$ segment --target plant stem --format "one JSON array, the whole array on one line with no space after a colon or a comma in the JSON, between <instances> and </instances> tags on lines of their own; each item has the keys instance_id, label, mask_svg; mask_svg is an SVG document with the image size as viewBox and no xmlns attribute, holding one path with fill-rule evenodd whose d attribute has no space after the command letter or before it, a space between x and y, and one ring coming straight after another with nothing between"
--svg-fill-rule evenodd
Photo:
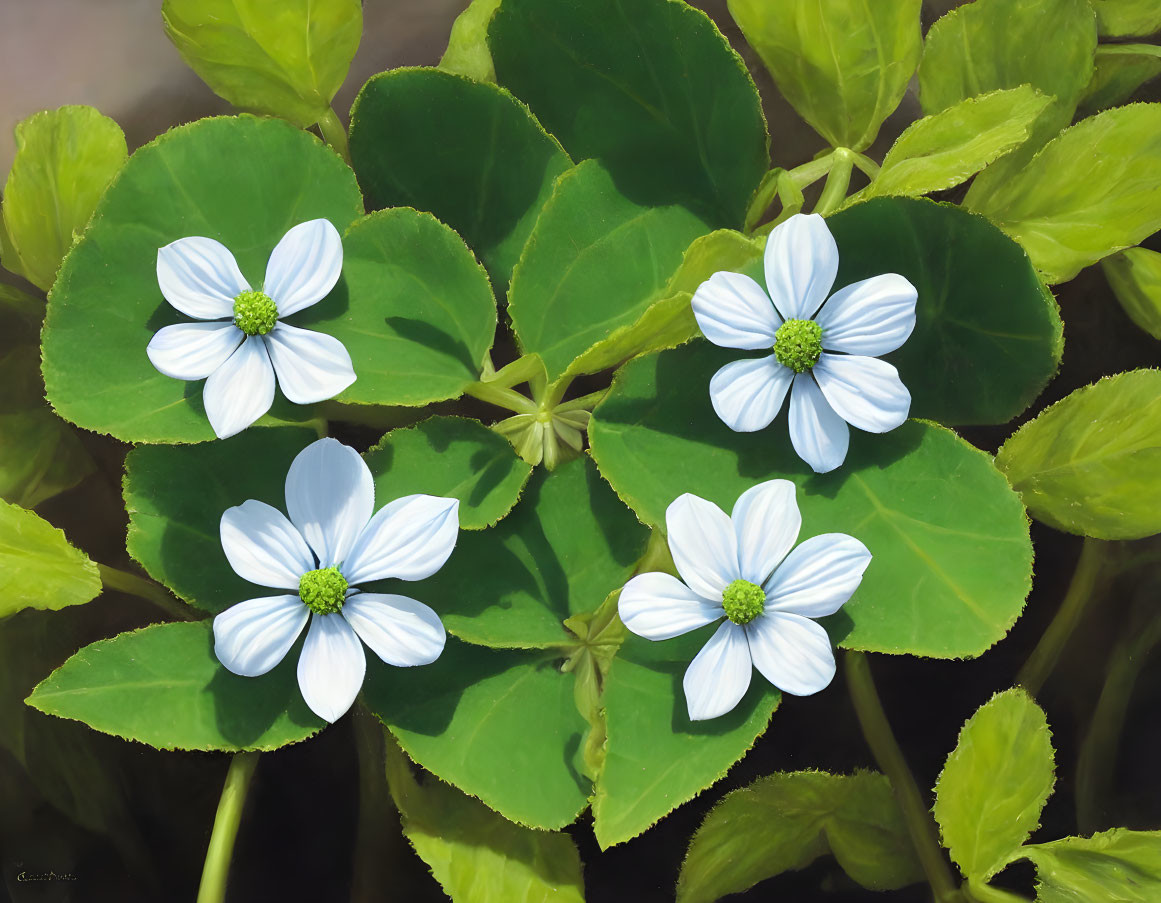
<instances>
[{"instance_id":1,"label":"plant stem","mask_svg":"<svg viewBox=\"0 0 1161 903\"><path fill-rule=\"evenodd\" d=\"M318 125L326 143L350 165L351 160L346 129L342 124L333 108L328 108L326 112L318 122Z\"/></svg>"},{"instance_id":2,"label":"plant stem","mask_svg":"<svg viewBox=\"0 0 1161 903\"><path fill-rule=\"evenodd\" d=\"M224 900L231 858L246 796L260 753L252 751L236 753L232 758L220 799L205 860L196 903L220 903Z\"/></svg>"},{"instance_id":3,"label":"plant stem","mask_svg":"<svg viewBox=\"0 0 1161 903\"><path fill-rule=\"evenodd\" d=\"M165 588L151 580L111 566L98 563L99 574L104 588L121 592L136 596L150 602L176 620L196 620L197 618L188 608L174 598Z\"/></svg>"},{"instance_id":4,"label":"plant stem","mask_svg":"<svg viewBox=\"0 0 1161 903\"><path fill-rule=\"evenodd\" d=\"M477 382L469 385L465 390L465 394L486 402L518 413L531 414L536 413L537 407L533 401L515 390L492 384L488 382Z\"/></svg>"},{"instance_id":5,"label":"plant stem","mask_svg":"<svg viewBox=\"0 0 1161 903\"><path fill-rule=\"evenodd\" d=\"M990 885L985 882L980 883L969 881L964 887L964 895L968 900L980 903L1031 903L1027 897L999 888Z\"/></svg>"},{"instance_id":6,"label":"plant stem","mask_svg":"<svg viewBox=\"0 0 1161 903\"><path fill-rule=\"evenodd\" d=\"M893 734L875 687L867 658L862 652L847 651L845 655L845 672L849 690L862 731L876 761L891 784L917 855L937 903L949 903L962 899L939 844L936 826L928 808L923 801L915 781Z\"/></svg>"},{"instance_id":7,"label":"plant stem","mask_svg":"<svg viewBox=\"0 0 1161 903\"><path fill-rule=\"evenodd\" d=\"M351 712L358 758L359 797L351 895L352 903L373 903L383 898L385 888L389 887L398 845L393 839L399 834L399 825L389 795L386 780L383 727L360 700Z\"/></svg>"},{"instance_id":8,"label":"plant stem","mask_svg":"<svg viewBox=\"0 0 1161 903\"><path fill-rule=\"evenodd\" d=\"M824 216L836 210L846 198L854 163L855 154L846 148L836 148L833 163L829 171L821 194L813 212Z\"/></svg>"}]
</instances>

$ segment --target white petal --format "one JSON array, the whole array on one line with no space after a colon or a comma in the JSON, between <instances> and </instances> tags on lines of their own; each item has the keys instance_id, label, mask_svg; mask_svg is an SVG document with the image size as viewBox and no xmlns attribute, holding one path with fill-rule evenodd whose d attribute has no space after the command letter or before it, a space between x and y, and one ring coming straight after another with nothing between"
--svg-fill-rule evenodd
<instances>
[{"instance_id":1,"label":"white petal","mask_svg":"<svg viewBox=\"0 0 1161 903\"><path fill-rule=\"evenodd\" d=\"M338 339L323 333L302 329L280 321L265 338L279 386L286 397L295 404L307 404L321 401L335 397L354 382L356 378L349 353Z\"/></svg>"},{"instance_id":2,"label":"white petal","mask_svg":"<svg viewBox=\"0 0 1161 903\"><path fill-rule=\"evenodd\" d=\"M784 319L810 319L827 297L837 274L839 259L837 245L822 217L816 214L795 214L772 231L767 241L764 258L765 276L770 296Z\"/></svg>"},{"instance_id":3,"label":"white petal","mask_svg":"<svg viewBox=\"0 0 1161 903\"><path fill-rule=\"evenodd\" d=\"M390 594L358 593L345 600L341 613L364 643L383 661L394 666L405 667L429 664L439 657L445 645L446 635L444 627L435 611L423 603L405 596Z\"/></svg>"},{"instance_id":4,"label":"white petal","mask_svg":"<svg viewBox=\"0 0 1161 903\"><path fill-rule=\"evenodd\" d=\"M724 616L723 605L703 599L674 577L661 572L648 572L634 577L625 584L618 601L618 613L626 628L635 634L651 640L664 640L683 634L712 622Z\"/></svg>"},{"instance_id":5,"label":"white petal","mask_svg":"<svg viewBox=\"0 0 1161 903\"><path fill-rule=\"evenodd\" d=\"M790 438L796 453L817 473L828 473L840 466L845 459L849 444L849 430L846 423L829 405L809 373L797 374L791 396L789 419Z\"/></svg>"},{"instance_id":6,"label":"white petal","mask_svg":"<svg viewBox=\"0 0 1161 903\"><path fill-rule=\"evenodd\" d=\"M719 346L748 350L768 349L773 346L776 332L782 322L765 291L751 278L743 274L722 271L716 273L698 287L692 299L692 308L700 329L708 340Z\"/></svg>"},{"instance_id":7,"label":"white petal","mask_svg":"<svg viewBox=\"0 0 1161 903\"><path fill-rule=\"evenodd\" d=\"M850 353L878 356L899 348L912 333L916 320L917 290L906 278L898 274L891 273L877 276L846 286L833 294L815 318L822 328L822 344L826 349Z\"/></svg>"},{"instance_id":8,"label":"white petal","mask_svg":"<svg viewBox=\"0 0 1161 903\"><path fill-rule=\"evenodd\" d=\"M735 503L731 517L738 541L740 573L741 578L762 585L791 549L797 539L801 525L801 517L796 501L796 487L791 481L778 479L759 484L744 492Z\"/></svg>"},{"instance_id":9,"label":"white petal","mask_svg":"<svg viewBox=\"0 0 1161 903\"><path fill-rule=\"evenodd\" d=\"M146 349L148 357L158 371L169 377L184 380L197 380L206 378L229 358L245 338L245 334L229 321L181 323L164 327L154 335Z\"/></svg>"},{"instance_id":10,"label":"white petal","mask_svg":"<svg viewBox=\"0 0 1161 903\"><path fill-rule=\"evenodd\" d=\"M421 580L434 574L447 560L454 548L459 532L458 510L459 500L419 494L399 498L380 509L365 527L346 556L341 570L351 585L388 578L408 580Z\"/></svg>"},{"instance_id":11,"label":"white petal","mask_svg":"<svg viewBox=\"0 0 1161 903\"><path fill-rule=\"evenodd\" d=\"M316 613L312 620L297 667L297 676L301 693L308 706L315 714L329 722L334 722L350 708L361 688L365 675L366 661L362 646L354 630L340 614L320 615Z\"/></svg>"},{"instance_id":12,"label":"white petal","mask_svg":"<svg viewBox=\"0 0 1161 903\"><path fill-rule=\"evenodd\" d=\"M690 664L683 679L689 717L693 721L716 718L731 711L743 698L750 684L752 669L750 654L743 628L727 620L718 629Z\"/></svg>"},{"instance_id":13,"label":"white petal","mask_svg":"<svg viewBox=\"0 0 1161 903\"><path fill-rule=\"evenodd\" d=\"M334 439L324 438L314 442L297 455L290 467L286 479L285 490L288 514L318 558L320 569L341 564L370 518L374 505L374 486L370 470L357 452Z\"/></svg>"},{"instance_id":14,"label":"white petal","mask_svg":"<svg viewBox=\"0 0 1161 903\"><path fill-rule=\"evenodd\" d=\"M231 252L219 242L211 238L195 236L180 239L157 250L157 278L162 294L174 308L196 319L208 320L232 317L234 297L250 289Z\"/></svg>"},{"instance_id":15,"label":"white petal","mask_svg":"<svg viewBox=\"0 0 1161 903\"><path fill-rule=\"evenodd\" d=\"M774 355L761 358L735 361L720 368L711 379L709 386L711 402L720 419L735 432L752 432L765 428L779 412L792 381L793 371L778 363Z\"/></svg>"},{"instance_id":16,"label":"white petal","mask_svg":"<svg viewBox=\"0 0 1161 903\"><path fill-rule=\"evenodd\" d=\"M838 415L855 427L874 433L887 432L901 425L908 417L911 399L909 391L902 383L894 366L880 359L856 355L838 355L823 353L812 371L825 398Z\"/></svg>"},{"instance_id":17,"label":"white petal","mask_svg":"<svg viewBox=\"0 0 1161 903\"><path fill-rule=\"evenodd\" d=\"M737 541L731 519L716 505L695 495L687 493L680 496L669 505L666 512L666 527L668 543L677 570L688 587L703 598L715 604L720 604L724 589L739 576Z\"/></svg>"},{"instance_id":18,"label":"white petal","mask_svg":"<svg viewBox=\"0 0 1161 903\"><path fill-rule=\"evenodd\" d=\"M257 598L239 603L214 617L215 656L232 673L247 677L259 676L268 672L281 662L305 626L310 612L297 595L283 595L274 597Z\"/></svg>"},{"instance_id":19,"label":"white petal","mask_svg":"<svg viewBox=\"0 0 1161 903\"><path fill-rule=\"evenodd\" d=\"M343 250L340 236L336 228L326 219L317 219L296 225L285 234L273 251L268 261L263 290L275 303L280 317L285 317L316 303L325 297L333 288L341 274Z\"/></svg>"},{"instance_id":20,"label":"white petal","mask_svg":"<svg viewBox=\"0 0 1161 903\"><path fill-rule=\"evenodd\" d=\"M237 350L220 366L210 374L203 388L203 404L210 423L218 438L227 438L245 429L267 412L273 402L275 386L274 372L261 337L253 336L245 339Z\"/></svg>"},{"instance_id":21,"label":"white petal","mask_svg":"<svg viewBox=\"0 0 1161 903\"><path fill-rule=\"evenodd\" d=\"M828 686L835 675L835 660L829 638L824 629L813 621L798 615L780 612L767 612L745 626L753 664L775 687L790 695L804 696L816 693Z\"/></svg>"},{"instance_id":22,"label":"white petal","mask_svg":"<svg viewBox=\"0 0 1161 903\"><path fill-rule=\"evenodd\" d=\"M242 505L229 508L223 513L220 523L220 535L224 552L233 570L241 577L257 585L298 590L300 576L315 568L314 557L300 533L282 512L261 501L247 500Z\"/></svg>"},{"instance_id":23,"label":"white petal","mask_svg":"<svg viewBox=\"0 0 1161 903\"><path fill-rule=\"evenodd\" d=\"M792 551L764 584L767 597L766 610L788 612L811 618L823 617L834 613L848 600L858 586L871 559L871 554L864 544L854 537L839 533L820 534L807 540Z\"/></svg>"}]
</instances>

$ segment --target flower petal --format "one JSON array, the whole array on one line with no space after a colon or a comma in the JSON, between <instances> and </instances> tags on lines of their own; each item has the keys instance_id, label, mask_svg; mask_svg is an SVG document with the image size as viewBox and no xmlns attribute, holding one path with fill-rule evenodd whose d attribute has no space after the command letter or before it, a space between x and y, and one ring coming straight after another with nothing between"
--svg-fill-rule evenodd
<instances>
[{"instance_id":1,"label":"flower petal","mask_svg":"<svg viewBox=\"0 0 1161 903\"><path fill-rule=\"evenodd\" d=\"M320 615L316 613L312 620L297 667L297 676L301 693L308 706L316 715L332 723L342 716L352 705L363 683L366 666L365 655L358 636L341 614Z\"/></svg>"},{"instance_id":2,"label":"flower petal","mask_svg":"<svg viewBox=\"0 0 1161 903\"><path fill-rule=\"evenodd\" d=\"M327 219L317 219L296 225L286 233L272 252L267 265L263 291L275 302L280 317L285 317L319 302L331 291L341 275L343 250L340 236L336 228Z\"/></svg>"},{"instance_id":3,"label":"flower petal","mask_svg":"<svg viewBox=\"0 0 1161 903\"><path fill-rule=\"evenodd\" d=\"M856 355L838 355L823 353L812 371L825 398L838 415L855 427L874 433L883 433L896 428L907 420L911 399L910 393L902 383L894 366L880 359Z\"/></svg>"},{"instance_id":4,"label":"flower petal","mask_svg":"<svg viewBox=\"0 0 1161 903\"><path fill-rule=\"evenodd\" d=\"M296 456L287 473L285 491L288 514L318 558L320 568L336 566L346 558L360 533L370 520L374 505L374 487L371 473L360 455L353 449L331 438L323 438L312 443Z\"/></svg>"},{"instance_id":5,"label":"flower petal","mask_svg":"<svg viewBox=\"0 0 1161 903\"><path fill-rule=\"evenodd\" d=\"M230 322L210 322L180 323L164 327L155 334L147 346L146 352L156 369L168 377L184 380L198 380L206 378L229 358L245 338L245 334Z\"/></svg>"},{"instance_id":6,"label":"flower petal","mask_svg":"<svg viewBox=\"0 0 1161 903\"><path fill-rule=\"evenodd\" d=\"M916 322L917 289L900 274L888 273L854 283L834 293L826 302L815 318L822 328L822 344L825 349L855 354L878 356L899 348L910 337Z\"/></svg>"},{"instance_id":7,"label":"flower petal","mask_svg":"<svg viewBox=\"0 0 1161 903\"><path fill-rule=\"evenodd\" d=\"M835 660L829 637L821 626L805 617L783 612L767 612L746 625L746 632L753 664L773 685L785 693L798 696L810 695L818 692L830 684L835 674Z\"/></svg>"},{"instance_id":8,"label":"flower petal","mask_svg":"<svg viewBox=\"0 0 1161 903\"><path fill-rule=\"evenodd\" d=\"M791 396L789 416L789 426L791 442L797 454L817 473L826 473L839 467L845 459L849 444L849 430L846 423L830 406L809 373L797 374Z\"/></svg>"},{"instance_id":9,"label":"flower petal","mask_svg":"<svg viewBox=\"0 0 1161 903\"><path fill-rule=\"evenodd\" d=\"M692 308L699 327L708 340L719 346L747 350L770 349L773 345L776 332L782 322L765 291L751 278L743 274L723 271L715 273L698 287L692 299Z\"/></svg>"},{"instance_id":10,"label":"flower petal","mask_svg":"<svg viewBox=\"0 0 1161 903\"><path fill-rule=\"evenodd\" d=\"M203 404L210 423L218 438L227 438L244 430L268 411L273 402L275 386L274 372L265 347L259 336L246 338L234 353L222 364L210 374L203 388Z\"/></svg>"},{"instance_id":11,"label":"flower petal","mask_svg":"<svg viewBox=\"0 0 1161 903\"><path fill-rule=\"evenodd\" d=\"M737 541L730 518L716 505L697 496L687 493L680 496L669 505L666 512L666 525L668 544L677 569L687 586L703 598L715 604L720 604L724 588L738 577L738 558Z\"/></svg>"},{"instance_id":12,"label":"flower petal","mask_svg":"<svg viewBox=\"0 0 1161 903\"><path fill-rule=\"evenodd\" d=\"M764 584L767 597L766 610L788 612L811 618L823 617L834 613L848 600L858 586L871 559L871 553L861 541L846 534L830 533L815 536L805 541L790 553Z\"/></svg>"},{"instance_id":13,"label":"flower petal","mask_svg":"<svg viewBox=\"0 0 1161 903\"><path fill-rule=\"evenodd\" d=\"M618 601L618 612L626 628L635 634L654 641L669 639L708 624L724 616L723 605L703 599L674 577L661 572L650 572L635 576L625 584Z\"/></svg>"},{"instance_id":14,"label":"flower petal","mask_svg":"<svg viewBox=\"0 0 1161 903\"><path fill-rule=\"evenodd\" d=\"M761 358L735 361L720 368L711 379L709 386L711 402L720 419L735 432L753 432L767 427L777 415L792 381L793 371L779 363L774 355Z\"/></svg>"},{"instance_id":15,"label":"flower petal","mask_svg":"<svg viewBox=\"0 0 1161 903\"><path fill-rule=\"evenodd\" d=\"M454 548L459 532L458 509L460 500L417 494L396 499L379 510L362 531L346 556L341 570L351 585L388 578L408 580L421 580L434 574L447 560Z\"/></svg>"},{"instance_id":16,"label":"flower petal","mask_svg":"<svg viewBox=\"0 0 1161 903\"><path fill-rule=\"evenodd\" d=\"M733 507L731 518L738 540L740 575L742 579L762 585L795 544L801 527L801 517L796 501L796 487L791 481L778 479L764 482L749 489L740 496Z\"/></svg>"},{"instance_id":17,"label":"flower petal","mask_svg":"<svg viewBox=\"0 0 1161 903\"><path fill-rule=\"evenodd\" d=\"M234 297L250 289L231 252L218 241L207 237L195 236L180 239L158 250L156 269L159 287L166 300L177 310L195 319L208 320L232 317Z\"/></svg>"},{"instance_id":18,"label":"flower petal","mask_svg":"<svg viewBox=\"0 0 1161 903\"><path fill-rule=\"evenodd\" d=\"M315 568L314 557L300 533L281 511L261 501L247 500L242 505L229 508L223 513L220 523L220 536L224 552L233 570L244 579L262 586L298 590L300 576Z\"/></svg>"},{"instance_id":19,"label":"flower petal","mask_svg":"<svg viewBox=\"0 0 1161 903\"><path fill-rule=\"evenodd\" d=\"M246 677L254 677L267 673L281 662L300 634L308 619L310 612L297 595L282 595L274 597L257 598L238 603L214 617L215 654L221 663L232 673Z\"/></svg>"},{"instance_id":20,"label":"flower petal","mask_svg":"<svg viewBox=\"0 0 1161 903\"><path fill-rule=\"evenodd\" d=\"M752 671L750 653L743 628L727 620L718 629L693 660L684 675L683 684L690 721L713 719L733 710L745 695L750 683Z\"/></svg>"},{"instance_id":21,"label":"flower petal","mask_svg":"<svg viewBox=\"0 0 1161 903\"><path fill-rule=\"evenodd\" d=\"M300 328L280 322L264 337L280 388L289 400L297 404L310 404L335 397L354 382L356 378L349 353L338 339L326 334Z\"/></svg>"},{"instance_id":22,"label":"flower petal","mask_svg":"<svg viewBox=\"0 0 1161 903\"><path fill-rule=\"evenodd\" d=\"M445 629L435 611L425 604L406 596L391 594L357 593L346 600L341 613L362 641L384 662L399 667L418 666L433 663L441 654L446 640Z\"/></svg>"},{"instance_id":23,"label":"flower petal","mask_svg":"<svg viewBox=\"0 0 1161 903\"><path fill-rule=\"evenodd\" d=\"M816 214L795 214L772 231L767 241L764 257L765 278L771 299L784 319L810 319L826 299L837 274L839 259L837 245L822 217Z\"/></svg>"}]
</instances>

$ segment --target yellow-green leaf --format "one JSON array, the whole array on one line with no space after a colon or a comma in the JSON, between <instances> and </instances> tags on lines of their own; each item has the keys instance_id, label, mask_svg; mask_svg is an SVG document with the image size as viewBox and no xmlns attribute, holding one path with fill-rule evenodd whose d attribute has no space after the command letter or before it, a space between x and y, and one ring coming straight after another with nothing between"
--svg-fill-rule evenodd
<instances>
[{"instance_id":1,"label":"yellow-green leaf","mask_svg":"<svg viewBox=\"0 0 1161 903\"><path fill-rule=\"evenodd\" d=\"M101 592L101 582L97 567L85 554L70 545L62 532L32 512L0 500L0 619L25 608L56 610L90 601Z\"/></svg>"},{"instance_id":2,"label":"yellow-green leaf","mask_svg":"<svg viewBox=\"0 0 1161 903\"><path fill-rule=\"evenodd\" d=\"M1161 339L1161 253L1139 247L1131 248L1101 260L1102 268L1114 294L1130 318L1142 329L1156 338Z\"/></svg>"}]
</instances>

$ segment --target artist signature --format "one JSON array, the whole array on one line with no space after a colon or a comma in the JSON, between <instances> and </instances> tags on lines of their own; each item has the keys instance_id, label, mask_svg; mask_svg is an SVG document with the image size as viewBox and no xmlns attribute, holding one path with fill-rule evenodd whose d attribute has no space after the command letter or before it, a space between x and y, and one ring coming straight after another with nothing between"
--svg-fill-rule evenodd
<instances>
[{"instance_id":1,"label":"artist signature","mask_svg":"<svg viewBox=\"0 0 1161 903\"><path fill-rule=\"evenodd\" d=\"M71 881L77 881L76 875L68 872L62 873L57 873L52 870L45 872L31 872L23 870L15 877L18 883L34 882Z\"/></svg>"}]
</instances>

